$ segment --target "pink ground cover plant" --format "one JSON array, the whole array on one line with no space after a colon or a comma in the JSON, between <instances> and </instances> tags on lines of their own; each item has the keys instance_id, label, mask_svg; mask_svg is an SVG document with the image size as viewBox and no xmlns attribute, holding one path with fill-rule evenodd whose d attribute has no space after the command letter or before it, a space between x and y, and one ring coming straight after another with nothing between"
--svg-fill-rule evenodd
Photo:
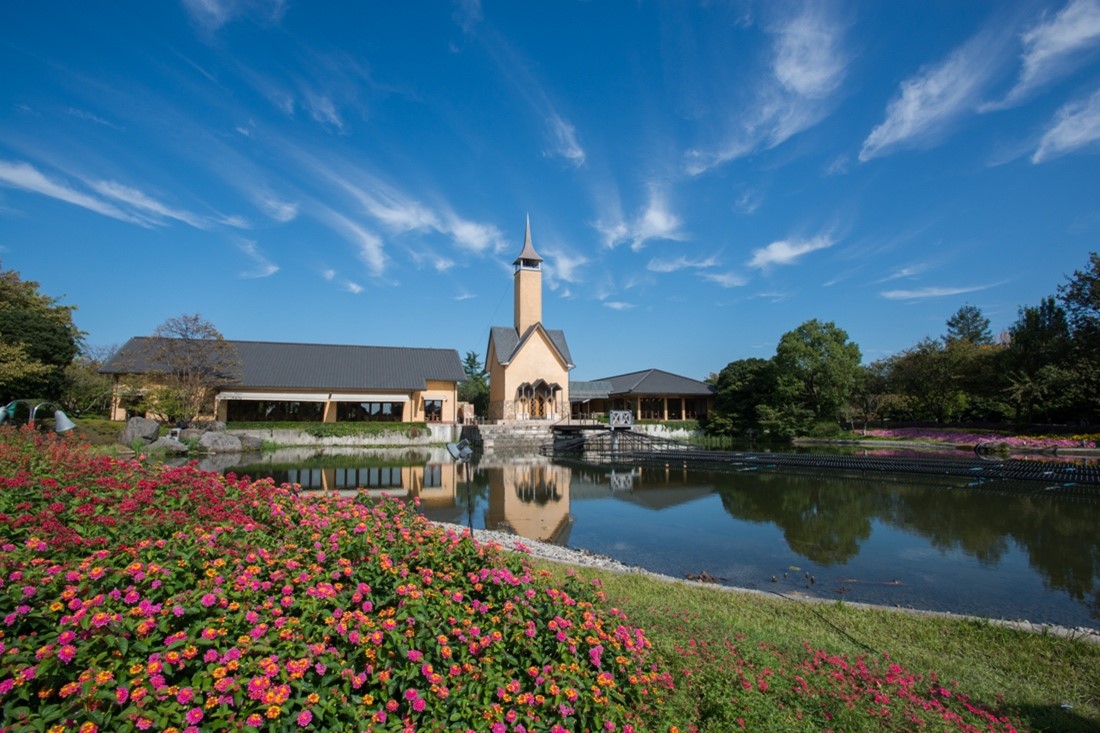
<instances>
[{"instance_id":1,"label":"pink ground cover plant","mask_svg":"<svg viewBox=\"0 0 1100 733\"><path fill-rule=\"evenodd\" d=\"M533 570L528 558L429 524L410 504L300 495L295 486L93 456L82 443L0 427L0 733L80 731L487 731L491 733L590 731L796 730L909 729L963 731L1013 731L1013 724L932 675L915 675L884 659L854 659L810 648L788 652L742 639L710 639L693 631L690 641L669 643L689 629L706 629L706 622L663 615L650 632L666 634L659 646L608 603L597 585Z\"/></svg>"},{"instance_id":2,"label":"pink ground cover plant","mask_svg":"<svg viewBox=\"0 0 1100 733\"><path fill-rule=\"evenodd\" d=\"M803 650L784 650L769 642L749 640L739 634L734 638L714 638L705 620L685 611L671 614L670 619L682 632L670 660L670 672L691 692L678 691L666 706L673 714L697 722L682 729L688 733L746 730L787 731L961 731L967 733L1011 733L1021 730L1009 717L968 697L954 681L941 680L935 673L915 674L882 655L849 656L803 645Z\"/></svg>"},{"instance_id":3,"label":"pink ground cover plant","mask_svg":"<svg viewBox=\"0 0 1100 733\"><path fill-rule=\"evenodd\" d=\"M1001 444L1009 448L1023 448L1027 449L1097 447L1097 436L1093 434L1066 436L1015 436L926 428L897 428L895 429L872 429L861 431L862 435L875 438L937 442L971 445L991 442Z\"/></svg>"}]
</instances>

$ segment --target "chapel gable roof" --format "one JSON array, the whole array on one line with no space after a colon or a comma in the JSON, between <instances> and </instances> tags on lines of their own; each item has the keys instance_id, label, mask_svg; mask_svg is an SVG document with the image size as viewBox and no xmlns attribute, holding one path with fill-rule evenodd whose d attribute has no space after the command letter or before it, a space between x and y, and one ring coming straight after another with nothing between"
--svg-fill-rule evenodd
<instances>
[{"instance_id":1,"label":"chapel gable roof","mask_svg":"<svg viewBox=\"0 0 1100 733\"><path fill-rule=\"evenodd\" d=\"M564 332L558 329L545 329L540 322L531 326L520 338L515 328L502 326L491 327L489 346L487 353L495 354L498 364L505 365L511 362L515 356L532 337L537 330L545 334L551 344L565 364L568 369L574 366Z\"/></svg>"}]
</instances>

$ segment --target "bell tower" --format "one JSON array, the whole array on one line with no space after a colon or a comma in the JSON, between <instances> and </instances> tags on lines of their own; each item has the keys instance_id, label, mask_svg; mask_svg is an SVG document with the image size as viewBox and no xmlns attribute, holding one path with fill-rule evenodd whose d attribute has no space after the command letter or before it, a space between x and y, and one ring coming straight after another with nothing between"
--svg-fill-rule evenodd
<instances>
[{"instance_id":1,"label":"bell tower","mask_svg":"<svg viewBox=\"0 0 1100 733\"><path fill-rule=\"evenodd\" d=\"M530 219L527 215L525 237L522 251L514 262L515 269L514 278L514 324L517 334L521 338L531 326L541 322L541 267L543 260L534 249L531 238Z\"/></svg>"}]
</instances>

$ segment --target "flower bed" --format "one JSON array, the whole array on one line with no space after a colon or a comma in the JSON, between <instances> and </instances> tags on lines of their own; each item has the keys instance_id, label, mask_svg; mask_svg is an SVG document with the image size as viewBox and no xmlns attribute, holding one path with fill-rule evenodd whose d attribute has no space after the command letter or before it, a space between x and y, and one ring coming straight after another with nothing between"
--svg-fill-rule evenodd
<instances>
[{"instance_id":1,"label":"flower bed","mask_svg":"<svg viewBox=\"0 0 1100 733\"><path fill-rule=\"evenodd\" d=\"M928 724L935 730L1016 730L1010 723L931 676L913 675L886 660L851 660L819 650L784 655L766 645L741 648L736 640L723 640L658 657L647 635L606 603L597 587L572 578L552 584L549 573L533 571L525 557L431 525L411 507L395 501L363 504L351 499L303 497L291 486L92 456L81 443L0 427L0 732L51 731L345 730L350 731L555 731L714 730L713 724L766 723L769 730L839 729L887 721ZM683 621L669 616L667 633Z\"/></svg>"},{"instance_id":2,"label":"flower bed","mask_svg":"<svg viewBox=\"0 0 1100 733\"><path fill-rule=\"evenodd\" d=\"M1048 448L1071 448L1084 447L1093 448L1097 446L1097 436L1092 434L1087 435L1061 436L1013 436L924 428L900 428L896 429L870 429L860 434L871 438L937 442L967 445L994 442L1013 448L1043 449Z\"/></svg>"},{"instance_id":3,"label":"flower bed","mask_svg":"<svg viewBox=\"0 0 1100 733\"><path fill-rule=\"evenodd\" d=\"M0 638L0 702L3 731L262 730L478 730L503 731L628 730L658 699L658 675L649 659L648 639L613 610L602 609L591 586L554 587L516 558L435 527L398 501L368 506L344 499L308 499L268 481L249 482L188 469L164 469L88 456L70 444L51 438L19 441L8 432L0 442L0 568L3 632Z\"/></svg>"}]
</instances>

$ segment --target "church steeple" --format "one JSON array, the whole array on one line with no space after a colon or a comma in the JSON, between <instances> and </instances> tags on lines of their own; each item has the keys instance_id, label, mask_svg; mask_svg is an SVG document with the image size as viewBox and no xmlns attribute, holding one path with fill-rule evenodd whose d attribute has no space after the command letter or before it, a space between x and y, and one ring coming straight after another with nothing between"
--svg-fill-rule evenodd
<instances>
[{"instance_id":1,"label":"church steeple","mask_svg":"<svg viewBox=\"0 0 1100 733\"><path fill-rule=\"evenodd\" d=\"M528 213L526 221L526 227L524 243L521 253L513 263L517 268L522 268L541 269L541 265L542 259L535 250L532 243L530 223L530 218Z\"/></svg>"},{"instance_id":2,"label":"church steeple","mask_svg":"<svg viewBox=\"0 0 1100 733\"><path fill-rule=\"evenodd\" d=\"M534 249L531 236L530 219L527 215L524 243L520 254L514 262L515 267L514 282L514 323L517 333L521 336L533 325L541 322L541 265L543 260Z\"/></svg>"}]
</instances>

